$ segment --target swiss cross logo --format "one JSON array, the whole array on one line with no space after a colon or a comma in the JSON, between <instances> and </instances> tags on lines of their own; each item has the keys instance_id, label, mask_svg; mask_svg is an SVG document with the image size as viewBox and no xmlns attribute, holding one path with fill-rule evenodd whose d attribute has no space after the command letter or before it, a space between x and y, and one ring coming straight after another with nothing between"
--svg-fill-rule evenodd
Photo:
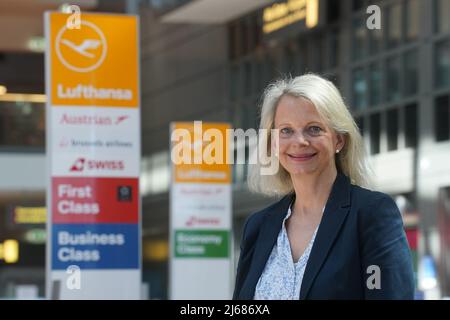
<instances>
[{"instance_id":1,"label":"swiss cross logo","mask_svg":"<svg viewBox=\"0 0 450 320\"><path fill-rule=\"evenodd\" d=\"M80 158L75 161L75 163L71 166L70 171L73 172L82 172L84 169L85 160L84 158Z\"/></svg>"},{"instance_id":2,"label":"swiss cross logo","mask_svg":"<svg viewBox=\"0 0 450 320\"><path fill-rule=\"evenodd\" d=\"M102 170L108 170L121 171L125 169L124 161L114 160L87 160L84 158L78 158L70 168L70 172L79 172L95 170L99 171Z\"/></svg>"},{"instance_id":3,"label":"swiss cross logo","mask_svg":"<svg viewBox=\"0 0 450 320\"><path fill-rule=\"evenodd\" d=\"M207 225L211 226L215 225L219 225L221 221L220 220L219 218L206 218L200 217L192 216L186 221L185 225L188 226L192 226Z\"/></svg>"}]
</instances>

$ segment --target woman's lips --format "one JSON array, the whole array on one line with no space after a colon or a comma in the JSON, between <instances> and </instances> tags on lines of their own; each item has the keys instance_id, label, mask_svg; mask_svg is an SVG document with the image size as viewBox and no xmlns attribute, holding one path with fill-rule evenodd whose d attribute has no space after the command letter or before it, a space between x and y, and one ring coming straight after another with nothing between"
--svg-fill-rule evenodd
<instances>
[{"instance_id":1,"label":"woman's lips","mask_svg":"<svg viewBox=\"0 0 450 320\"><path fill-rule=\"evenodd\" d=\"M310 153L306 154L298 154L300 155L294 154L296 155L288 154L288 156L289 158L295 161L307 161L314 157L317 153Z\"/></svg>"}]
</instances>

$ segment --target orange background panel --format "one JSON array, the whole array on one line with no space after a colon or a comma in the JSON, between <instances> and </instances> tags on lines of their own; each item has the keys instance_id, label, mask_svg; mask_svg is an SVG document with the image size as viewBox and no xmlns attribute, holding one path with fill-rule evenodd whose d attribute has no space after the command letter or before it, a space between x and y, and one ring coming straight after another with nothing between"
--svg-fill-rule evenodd
<instances>
[{"instance_id":1,"label":"orange background panel","mask_svg":"<svg viewBox=\"0 0 450 320\"><path fill-rule=\"evenodd\" d=\"M138 26L138 21L136 17L123 15L110 15L81 14L81 29L68 29L66 25L70 15L62 13L49 13L50 31L51 105L60 105L138 107L139 99ZM94 88L127 90L132 93L130 99L83 97L79 98L66 98L58 95L58 85L62 85L64 89L75 88L80 85L85 86L90 86ZM93 69L85 73L78 70L88 70L89 68ZM59 55L56 51L59 47ZM63 90L66 94L68 90Z\"/></svg>"},{"instance_id":2,"label":"orange background panel","mask_svg":"<svg viewBox=\"0 0 450 320\"><path fill-rule=\"evenodd\" d=\"M212 128L217 129L222 133L223 140L222 151L224 163L222 164L208 164L204 163L198 164L185 164L173 165L173 180L177 183L224 183L226 184L231 183L231 166L226 163L228 154L228 147L226 129L230 129L230 125L222 123L202 123L202 136L205 132L205 131ZM215 173L223 174L223 178L185 178L179 175L181 174L195 170L217 174ZM190 131L191 139L191 143L195 143L194 138L194 122L179 122L172 124L172 130L177 129L186 129ZM206 147L212 142L204 141L202 148L202 155ZM194 161L194 151L192 148L191 153L191 160Z\"/></svg>"}]
</instances>

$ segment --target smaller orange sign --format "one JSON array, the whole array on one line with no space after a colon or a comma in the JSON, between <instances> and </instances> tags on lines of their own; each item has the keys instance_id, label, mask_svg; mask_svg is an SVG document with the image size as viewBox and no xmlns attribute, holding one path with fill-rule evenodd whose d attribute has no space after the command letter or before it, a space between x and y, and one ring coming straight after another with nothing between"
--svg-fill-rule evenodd
<instances>
[{"instance_id":1,"label":"smaller orange sign","mask_svg":"<svg viewBox=\"0 0 450 320\"><path fill-rule=\"evenodd\" d=\"M229 146L227 133L227 129L230 129L230 125L222 123L204 123L200 122L180 122L172 124L171 139L172 144L171 153L171 157L173 168L173 181L177 183L231 183L231 168L228 163L229 151Z\"/></svg>"},{"instance_id":2,"label":"smaller orange sign","mask_svg":"<svg viewBox=\"0 0 450 320\"><path fill-rule=\"evenodd\" d=\"M138 22L135 16L82 14L80 29L69 29L66 24L71 14L59 13L49 13L50 33L47 37L50 41L50 72L51 104L55 106L91 106L130 107L137 108L139 101L138 80L139 76L138 49Z\"/></svg>"}]
</instances>

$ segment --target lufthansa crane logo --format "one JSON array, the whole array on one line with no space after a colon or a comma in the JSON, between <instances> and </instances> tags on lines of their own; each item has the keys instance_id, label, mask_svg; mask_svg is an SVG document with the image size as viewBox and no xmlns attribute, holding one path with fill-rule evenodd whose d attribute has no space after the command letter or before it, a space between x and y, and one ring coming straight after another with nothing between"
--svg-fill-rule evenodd
<instances>
[{"instance_id":1,"label":"lufthansa crane logo","mask_svg":"<svg viewBox=\"0 0 450 320\"><path fill-rule=\"evenodd\" d=\"M78 72L89 72L98 68L103 62L107 53L107 44L106 39L102 31L94 24L88 21L81 21L81 29L68 29L66 24L60 30L56 38L55 49L56 47L56 53L61 63L69 69Z\"/></svg>"}]
</instances>

